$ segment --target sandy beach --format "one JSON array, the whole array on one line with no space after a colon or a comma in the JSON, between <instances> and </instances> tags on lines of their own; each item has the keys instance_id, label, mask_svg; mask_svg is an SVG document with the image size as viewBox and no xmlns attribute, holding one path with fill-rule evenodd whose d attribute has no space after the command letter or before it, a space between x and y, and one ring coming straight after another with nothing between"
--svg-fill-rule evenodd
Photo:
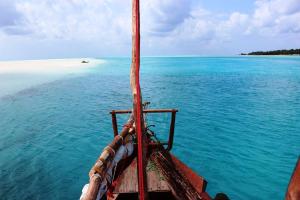
<instances>
[{"instance_id":1,"label":"sandy beach","mask_svg":"<svg viewBox=\"0 0 300 200\"><path fill-rule=\"evenodd\" d=\"M42 84L54 81L65 77L68 75L76 76L88 72L88 70L98 66L105 62L104 60L88 58L78 58L74 59L59 59L37 60L11 61L0 61L0 98L4 96L13 94L20 91ZM86 61L88 63L83 63L82 61Z\"/></svg>"},{"instance_id":2,"label":"sandy beach","mask_svg":"<svg viewBox=\"0 0 300 200\"><path fill-rule=\"evenodd\" d=\"M0 74L24 73L33 74L42 74L40 73L47 74L58 74L71 73L82 72L82 70L92 67L93 67L99 64L104 63L104 60L88 58L78 58L74 59L57 59L37 60L33 60L11 61L0 61ZM82 63L82 61L88 61L88 63Z\"/></svg>"}]
</instances>

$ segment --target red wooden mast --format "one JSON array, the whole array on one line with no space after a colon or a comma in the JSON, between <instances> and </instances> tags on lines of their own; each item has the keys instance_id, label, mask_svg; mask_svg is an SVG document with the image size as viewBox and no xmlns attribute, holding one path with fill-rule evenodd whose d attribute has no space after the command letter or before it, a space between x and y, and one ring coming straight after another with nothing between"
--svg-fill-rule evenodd
<instances>
[{"instance_id":1,"label":"red wooden mast","mask_svg":"<svg viewBox=\"0 0 300 200\"><path fill-rule=\"evenodd\" d=\"M146 137L144 133L144 122L143 117L142 98L139 80L140 60L140 21L139 4L139 0L133 0L132 3L132 60L130 77L130 81L133 98L133 105L135 124L137 139L137 150L138 148L137 165L138 180L139 198L140 200L144 200L148 199L147 186L146 166L147 162L146 157L146 148L147 146L146 141Z\"/></svg>"}]
</instances>

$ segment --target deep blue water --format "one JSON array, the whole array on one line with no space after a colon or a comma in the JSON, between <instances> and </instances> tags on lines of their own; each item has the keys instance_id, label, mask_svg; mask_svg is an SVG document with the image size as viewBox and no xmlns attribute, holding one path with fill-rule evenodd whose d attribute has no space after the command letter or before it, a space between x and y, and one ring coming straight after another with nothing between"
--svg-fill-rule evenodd
<instances>
[{"instance_id":1,"label":"deep blue water","mask_svg":"<svg viewBox=\"0 0 300 200\"><path fill-rule=\"evenodd\" d=\"M232 199L238 200L267 199L283 199L290 176L300 153L300 57L164 57L154 58L142 58L141 76L144 101L151 101L151 108L178 108L175 136L175 142L172 152L208 181L208 191L213 197L216 192L225 192ZM113 138L109 111L113 109L126 109L131 107L131 97L129 87L129 78L130 58L108 58L106 63L95 68L91 72L78 77L69 77L49 83L33 87L0 99L0 199L78 199L83 185L88 181L88 172L104 146ZM163 130L157 133L161 139L167 136L169 116L165 115L151 115L148 122L157 124L155 130ZM126 116L118 119L120 124Z\"/></svg>"}]
</instances>

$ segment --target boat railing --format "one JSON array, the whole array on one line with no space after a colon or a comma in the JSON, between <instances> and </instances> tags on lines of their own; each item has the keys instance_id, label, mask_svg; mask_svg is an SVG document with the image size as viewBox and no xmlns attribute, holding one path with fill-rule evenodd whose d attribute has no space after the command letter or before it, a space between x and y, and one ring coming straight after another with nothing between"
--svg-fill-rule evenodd
<instances>
[{"instance_id":1,"label":"boat railing","mask_svg":"<svg viewBox=\"0 0 300 200\"><path fill-rule=\"evenodd\" d=\"M167 145L166 150L170 151L172 148L174 139L175 123L176 117L176 113L179 111L176 109L147 109L142 112L146 114L151 113L171 113L171 119L169 133L168 141L166 142L160 142L159 144L155 143L150 143L149 145L153 147L153 146L162 145ZM117 113L118 114L131 114L132 112L132 110L113 110L110 112L112 119L112 124L114 135L115 136L119 135L118 134Z\"/></svg>"}]
</instances>

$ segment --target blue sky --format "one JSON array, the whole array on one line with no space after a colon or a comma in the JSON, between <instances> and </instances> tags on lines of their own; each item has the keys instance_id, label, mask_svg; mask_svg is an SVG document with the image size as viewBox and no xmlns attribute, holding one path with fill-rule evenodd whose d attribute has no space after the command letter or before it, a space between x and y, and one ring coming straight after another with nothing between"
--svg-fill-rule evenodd
<instances>
[{"instance_id":1,"label":"blue sky","mask_svg":"<svg viewBox=\"0 0 300 200\"><path fill-rule=\"evenodd\" d=\"M235 55L241 52L246 52L258 50L264 50L300 48L300 0L171 0L141 0L141 19L142 55L148 56L165 55ZM81 57L131 56L131 0L0 0L0 60L27 59L54 58Z\"/></svg>"}]
</instances>

